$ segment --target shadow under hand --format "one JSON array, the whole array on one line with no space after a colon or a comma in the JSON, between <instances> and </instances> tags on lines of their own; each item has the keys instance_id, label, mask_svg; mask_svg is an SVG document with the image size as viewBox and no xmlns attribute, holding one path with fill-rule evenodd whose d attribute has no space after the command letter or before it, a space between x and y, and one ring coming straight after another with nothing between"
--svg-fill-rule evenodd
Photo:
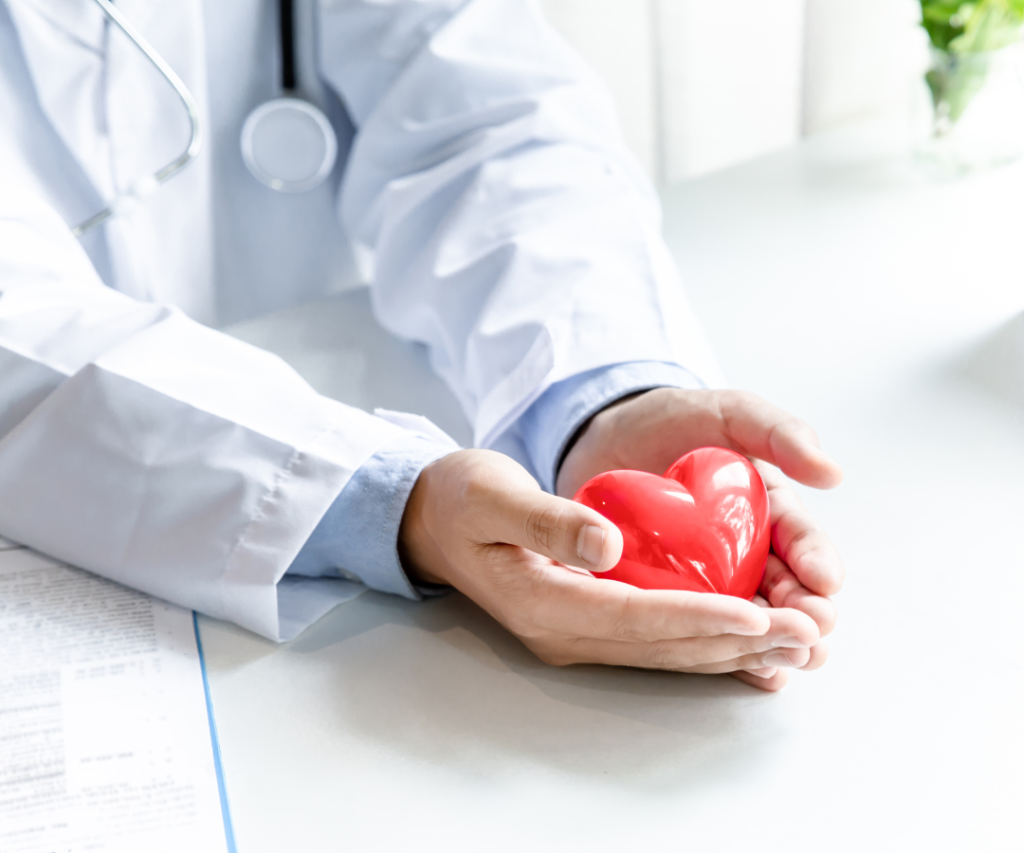
<instances>
[{"instance_id":1,"label":"shadow under hand","mask_svg":"<svg viewBox=\"0 0 1024 853\"><path fill-rule=\"evenodd\" d=\"M320 752L368 748L442 766L463 776L504 775L527 769L533 779L538 766L571 776L666 789L706 783L717 775L730 776L780 740L781 732L771 713L778 701L732 679L599 667L553 668L542 663L488 615L462 596L453 595L420 604L372 593L337 608L286 647L277 647L225 625L203 625L210 638L210 660L221 684L235 686L238 714L249 713L243 697L276 690L274 714L302 713L308 738L330 737L333 747L320 742ZM398 341L376 324L365 288L230 328L231 334L281 355L321 393L366 409L379 406L423 413L464 444L471 441L471 431L450 391L432 374L422 349Z\"/></svg>"},{"instance_id":2,"label":"shadow under hand","mask_svg":"<svg viewBox=\"0 0 1024 853\"><path fill-rule=\"evenodd\" d=\"M960 355L952 366L952 372L956 378L984 391L1001 402L1008 403L1018 408L1024 408L1024 312L1018 314L974 343L968 351Z\"/></svg>"},{"instance_id":3,"label":"shadow under hand","mask_svg":"<svg viewBox=\"0 0 1024 853\"><path fill-rule=\"evenodd\" d=\"M519 767L541 765L561 773L660 789L705 784L715 776L732 777L781 738L780 728L769 712L776 701L733 679L594 666L558 668L545 665L483 611L459 594L419 604L369 593L357 601L341 607L291 644L287 653L322 658L335 689L323 691L333 704L331 713L348 736L371 739L397 753L471 774L499 769L503 775Z\"/></svg>"}]
</instances>

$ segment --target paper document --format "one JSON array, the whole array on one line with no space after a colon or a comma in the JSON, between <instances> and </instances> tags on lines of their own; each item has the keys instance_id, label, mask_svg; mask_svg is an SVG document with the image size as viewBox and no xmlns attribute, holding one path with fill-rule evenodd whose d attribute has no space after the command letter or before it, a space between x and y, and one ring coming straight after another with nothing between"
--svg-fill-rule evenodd
<instances>
[{"instance_id":1,"label":"paper document","mask_svg":"<svg viewBox=\"0 0 1024 853\"><path fill-rule=\"evenodd\" d=\"M192 613L46 558L0 539L0 851L7 853L53 853L59 851L234 853L201 657Z\"/></svg>"}]
</instances>

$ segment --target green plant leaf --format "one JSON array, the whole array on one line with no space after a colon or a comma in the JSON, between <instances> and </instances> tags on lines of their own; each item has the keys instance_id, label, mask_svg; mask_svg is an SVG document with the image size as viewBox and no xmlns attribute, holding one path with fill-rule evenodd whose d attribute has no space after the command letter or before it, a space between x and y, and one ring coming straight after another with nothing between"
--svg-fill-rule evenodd
<instances>
[{"instance_id":1,"label":"green plant leaf","mask_svg":"<svg viewBox=\"0 0 1024 853\"><path fill-rule=\"evenodd\" d=\"M928 33L933 45L940 50L957 53L973 53L1001 49L1019 40L1024 22L1024 0L979 0L975 2L961 2L957 0L920 0L922 11L922 24Z\"/></svg>"},{"instance_id":2,"label":"green plant leaf","mask_svg":"<svg viewBox=\"0 0 1024 853\"><path fill-rule=\"evenodd\" d=\"M922 24L928 33L934 46L941 50L947 50L950 42L964 32L964 26L957 17L958 11L963 4L960 0L921 0L922 12Z\"/></svg>"}]
</instances>

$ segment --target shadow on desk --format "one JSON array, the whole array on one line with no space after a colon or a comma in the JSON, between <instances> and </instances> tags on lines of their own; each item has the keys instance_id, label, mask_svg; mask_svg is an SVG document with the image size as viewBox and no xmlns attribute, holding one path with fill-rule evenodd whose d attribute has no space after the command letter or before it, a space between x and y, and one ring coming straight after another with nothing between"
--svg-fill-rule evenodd
<instances>
[{"instance_id":1,"label":"shadow on desk","mask_svg":"<svg viewBox=\"0 0 1024 853\"><path fill-rule=\"evenodd\" d=\"M374 593L338 608L289 645L281 648L230 626L204 622L204 640L215 679L224 678L238 694L237 711L227 707L224 714L248 714L256 701L265 716L277 709L286 729L298 718L318 734L309 738L329 753L328 744L366 747L444 766L449 771L478 775L484 765L505 774L518 765L542 766L575 776L676 788L739 772L731 759L746 761L778 740L773 714L761 713L778 701L732 679L596 667L555 668L543 664L485 613L459 594L418 604ZM471 441L470 429L450 391L431 372L423 351L389 336L373 319L368 292L363 288L234 327L229 333L281 355L321 392L367 410L380 406L424 413L464 444ZM270 685L290 685L282 695L267 696Z\"/></svg>"},{"instance_id":2,"label":"shadow on desk","mask_svg":"<svg viewBox=\"0 0 1024 853\"><path fill-rule=\"evenodd\" d=\"M966 351L957 354L948 369L953 378L985 392L997 401L1024 410L1024 311L972 342Z\"/></svg>"},{"instance_id":3,"label":"shadow on desk","mask_svg":"<svg viewBox=\"0 0 1024 853\"><path fill-rule=\"evenodd\" d=\"M605 783L676 790L734 776L756 753L771 749L780 736L768 710L779 698L760 693L732 679L585 666L560 668L545 665L473 603L457 594L419 604L371 592L338 608L287 646L278 647L230 626L217 625L214 631L234 634L228 643L214 641L213 647L230 645L234 653L214 660L216 670L259 667L283 669L301 673L302 689L316 693L318 710L330 732L321 732L318 740L373 742L372 750L401 755L406 760L443 765L446 771L473 775L499 768L505 774L518 765L535 773L539 765L557 773L601 779Z\"/></svg>"}]
</instances>

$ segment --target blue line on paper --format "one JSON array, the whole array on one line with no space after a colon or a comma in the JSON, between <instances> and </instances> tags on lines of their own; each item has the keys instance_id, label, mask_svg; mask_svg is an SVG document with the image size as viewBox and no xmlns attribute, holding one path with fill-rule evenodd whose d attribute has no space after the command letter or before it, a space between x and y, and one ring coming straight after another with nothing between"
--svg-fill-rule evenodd
<instances>
[{"instance_id":1,"label":"blue line on paper","mask_svg":"<svg viewBox=\"0 0 1024 853\"><path fill-rule=\"evenodd\" d=\"M225 783L222 766L221 753L208 679L207 671L198 622L198 614L193 610L193 621L196 643L200 662L210 730L215 768L217 779L228 853L237 853Z\"/></svg>"}]
</instances>

